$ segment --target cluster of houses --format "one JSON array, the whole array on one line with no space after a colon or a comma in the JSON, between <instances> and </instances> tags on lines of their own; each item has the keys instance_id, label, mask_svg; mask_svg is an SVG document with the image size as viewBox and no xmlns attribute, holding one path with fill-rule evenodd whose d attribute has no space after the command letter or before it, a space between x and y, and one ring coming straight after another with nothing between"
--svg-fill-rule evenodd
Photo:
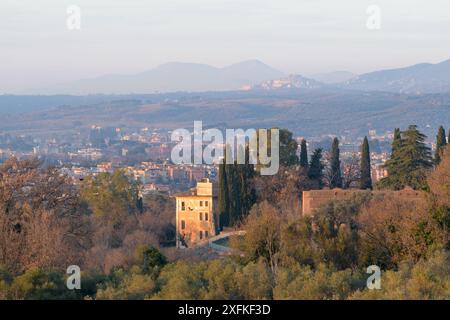
<instances>
[{"instance_id":1,"label":"cluster of houses","mask_svg":"<svg viewBox=\"0 0 450 320\"><path fill-rule=\"evenodd\" d=\"M73 178L74 182L82 181L87 176L92 175L96 175L100 173L113 173L115 170L120 169L128 173L134 180L139 182L141 186L141 191L143 195L154 192L162 192L171 193L180 183L184 185L193 186L197 182L207 177L214 179L217 173L217 168L213 166L203 165L175 165L167 163L143 162L135 166L118 166L111 162L102 162L93 167L79 167L75 166L62 168L63 172L67 174Z\"/></svg>"}]
</instances>

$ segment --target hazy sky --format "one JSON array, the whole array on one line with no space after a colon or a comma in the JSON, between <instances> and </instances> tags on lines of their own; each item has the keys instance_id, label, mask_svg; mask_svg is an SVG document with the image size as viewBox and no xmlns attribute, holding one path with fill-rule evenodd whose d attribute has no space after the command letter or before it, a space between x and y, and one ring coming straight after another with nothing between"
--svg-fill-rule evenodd
<instances>
[{"instance_id":1,"label":"hazy sky","mask_svg":"<svg viewBox=\"0 0 450 320\"><path fill-rule=\"evenodd\" d=\"M194 62L205 63L220 67L247 59L258 59L287 73L309 74L340 70L346 70L359 73L385 68L404 66L420 62L438 62L450 58L450 0L205 0L0 0L0 92L19 92L29 88L47 86L56 83L114 73L131 73L143 71L169 61ZM66 25L67 15L66 10L69 5L78 5L81 9L81 30L69 31ZM381 30L369 30L366 26L368 5L378 5L381 10Z\"/></svg>"}]
</instances>

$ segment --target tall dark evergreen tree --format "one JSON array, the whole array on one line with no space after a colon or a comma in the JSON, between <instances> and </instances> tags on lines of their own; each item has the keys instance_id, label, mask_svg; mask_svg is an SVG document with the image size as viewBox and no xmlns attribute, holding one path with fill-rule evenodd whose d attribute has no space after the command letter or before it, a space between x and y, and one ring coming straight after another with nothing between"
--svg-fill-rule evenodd
<instances>
[{"instance_id":1,"label":"tall dark evergreen tree","mask_svg":"<svg viewBox=\"0 0 450 320\"><path fill-rule=\"evenodd\" d=\"M219 195L218 208L221 219L220 222L222 227L231 226L241 221L249 212L256 201L256 192L252 182L252 179L255 173L254 167L255 166L249 163L249 150L247 146L245 156L245 164L238 164L236 160L233 164L226 164L226 155L219 167ZM230 150L229 145L225 149ZM243 149L238 151L242 153Z\"/></svg>"},{"instance_id":2,"label":"tall dark evergreen tree","mask_svg":"<svg viewBox=\"0 0 450 320\"><path fill-rule=\"evenodd\" d=\"M225 157L222 162L219 166L218 197L218 209L220 221L220 227L229 226L230 220L229 213L230 215L230 210L229 203L230 205L229 196L228 183L226 173L226 163Z\"/></svg>"},{"instance_id":3,"label":"tall dark evergreen tree","mask_svg":"<svg viewBox=\"0 0 450 320\"><path fill-rule=\"evenodd\" d=\"M332 144L331 152L330 169L330 188L342 188L342 183L341 166L340 159L339 140L335 137Z\"/></svg>"},{"instance_id":4,"label":"tall dark evergreen tree","mask_svg":"<svg viewBox=\"0 0 450 320\"><path fill-rule=\"evenodd\" d=\"M241 216L242 211L241 202L241 191L242 185L241 178L239 172L239 168L236 162L232 165L228 165L226 172L228 180L229 191L230 209L230 220L229 222L231 226L238 222Z\"/></svg>"},{"instance_id":5,"label":"tall dark evergreen tree","mask_svg":"<svg viewBox=\"0 0 450 320\"><path fill-rule=\"evenodd\" d=\"M249 149L247 145L246 151L245 164L239 166L241 181L241 203L242 205L241 216L244 217L249 213L251 208L256 202L256 191L253 184L252 180L255 174L255 170L254 165L250 163Z\"/></svg>"},{"instance_id":6,"label":"tall dark evergreen tree","mask_svg":"<svg viewBox=\"0 0 450 320\"><path fill-rule=\"evenodd\" d=\"M144 207L143 198L140 194L137 199L137 201L136 206L139 212L142 213L144 212Z\"/></svg>"},{"instance_id":7,"label":"tall dark evergreen tree","mask_svg":"<svg viewBox=\"0 0 450 320\"><path fill-rule=\"evenodd\" d=\"M309 166L308 171L308 177L312 180L316 180L318 183L320 188L323 187L323 172L324 166L322 162L322 150L323 149L319 148L313 152Z\"/></svg>"},{"instance_id":8,"label":"tall dark evergreen tree","mask_svg":"<svg viewBox=\"0 0 450 320\"><path fill-rule=\"evenodd\" d=\"M307 144L305 139L304 138L301 142L300 159L300 166L304 168L307 168L308 166L308 157L307 148Z\"/></svg>"},{"instance_id":9,"label":"tall dark evergreen tree","mask_svg":"<svg viewBox=\"0 0 450 320\"><path fill-rule=\"evenodd\" d=\"M401 137L401 133L400 128L395 128L394 131L394 135L392 145L392 154L394 154L401 146L401 141L402 143Z\"/></svg>"},{"instance_id":10,"label":"tall dark evergreen tree","mask_svg":"<svg viewBox=\"0 0 450 320\"><path fill-rule=\"evenodd\" d=\"M436 146L435 155L434 159L436 164L439 164L441 160L441 155L442 151L446 144L446 140L445 129L442 127L444 126L440 126L438 130L438 133L436 139Z\"/></svg>"},{"instance_id":11,"label":"tall dark evergreen tree","mask_svg":"<svg viewBox=\"0 0 450 320\"><path fill-rule=\"evenodd\" d=\"M396 173L397 168L399 159L398 152L402 146L402 140L400 128L394 128L394 134L393 139L391 147L391 153L390 158L385 162L384 167L388 173L388 177L383 179L379 183L381 187L385 186L396 189L400 189L402 184L399 180L399 176Z\"/></svg>"},{"instance_id":12,"label":"tall dark evergreen tree","mask_svg":"<svg viewBox=\"0 0 450 320\"><path fill-rule=\"evenodd\" d=\"M298 144L294 138L293 140L293 133L286 129L279 129L279 140L280 144L279 151L280 155L279 156L280 165L284 166L288 166L297 165L299 161L297 154Z\"/></svg>"},{"instance_id":13,"label":"tall dark evergreen tree","mask_svg":"<svg viewBox=\"0 0 450 320\"><path fill-rule=\"evenodd\" d=\"M403 141L402 146L399 152L399 155L402 160L404 165L412 169L425 168L430 168L432 165L432 160L430 148L425 144L426 135L423 134L418 130L416 125L412 125L403 133L402 138Z\"/></svg>"},{"instance_id":14,"label":"tall dark evergreen tree","mask_svg":"<svg viewBox=\"0 0 450 320\"><path fill-rule=\"evenodd\" d=\"M407 130L401 133L400 142L394 138L393 147L393 151L390 159L386 162L385 167L388 172L388 176L380 181L380 186L399 190L407 186L417 189L424 188L426 176L424 170L432 167L433 161L429 147L425 143L426 136L417 130L417 126L411 124Z\"/></svg>"},{"instance_id":15,"label":"tall dark evergreen tree","mask_svg":"<svg viewBox=\"0 0 450 320\"><path fill-rule=\"evenodd\" d=\"M371 168L371 163L370 154L369 143L367 137L365 137L363 143L361 147L361 158L360 171L361 169L360 176L360 188L363 189L372 189Z\"/></svg>"}]
</instances>

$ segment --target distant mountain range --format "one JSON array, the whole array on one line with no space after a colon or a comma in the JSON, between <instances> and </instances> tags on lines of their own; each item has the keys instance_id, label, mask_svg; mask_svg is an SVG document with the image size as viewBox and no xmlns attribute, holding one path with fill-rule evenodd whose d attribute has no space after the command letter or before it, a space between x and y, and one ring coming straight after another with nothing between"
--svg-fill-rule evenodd
<instances>
[{"instance_id":1,"label":"distant mountain range","mask_svg":"<svg viewBox=\"0 0 450 320\"><path fill-rule=\"evenodd\" d=\"M436 64L424 63L403 68L377 71L360 75L356 75L346 71L342 71L313 75L308 78L300 75L287 75L271 67L258 60L249 60L221 68L201 64L173 62L164 64L145 72L131 75L107 75L97 78L81 80L75 82L53 86L52 88L33 90L24 94L73 94L77 95L96 94L142 94L176 92L180 91L191 92L248 90L304 90L326 88L332 88L363 91L381 91L397 93L418 94L450 92L450 60Z\"/></svg>"},{"instance_id":2,"label":"distant mountain range","mask_svg":"<svg viewBox=\"0 0 450 320\"><path fill-rule=\"evenodd\" d=\"M450 92L450 60L445 61L437 64L423 63L404 68L378 71L360 75L342 84L343 88L366 91L381 91L412 94L433 93Z\"/></svg>"},{"instance_id":3,"label":"distant mountain range","mask_svg":"<svg viewBox=\"0 0 450 320\"><path fill-rule=\"evenodd\" d=\"M426 94L450 92L450 60L436 64L425 63L403 68L379 71L358 75L343 71L314 75L308 78L298 75L292 75L274 80L266 81L252 87L254 89L274 90L287 89L309 89L332 88L373 92L374 91L409 94Z\"/></svg>"},{"instance_id":4,"label":"distant mountain range","mask_svg":"<svg viewBox=\"0 0 450 320\"><path fill-rule=\"evenodd\" d=\"M245 86L260 83L271 79L275 79L283 76L283 73L257 60L250 60L228 66L223 68L219 68L204 64L186 63L173 62L164 64L145 72L131 75L106 75L98 78L82 80L70 83L58 85L49 88L33 90L32 94L75 94L79 95L92 94L119 94L169 92L186 91L190 92L211 91L238 90Z\"/></svg>"}]
</instances>

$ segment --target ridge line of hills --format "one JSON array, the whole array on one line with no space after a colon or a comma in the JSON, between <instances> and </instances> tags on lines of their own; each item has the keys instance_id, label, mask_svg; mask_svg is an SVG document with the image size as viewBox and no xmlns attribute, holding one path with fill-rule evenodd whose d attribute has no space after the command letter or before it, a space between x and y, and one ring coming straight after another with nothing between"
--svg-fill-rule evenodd
<instances>
[{"instance_id":1,"label":"ridge line of hills","mask_svg":"<svg viewBox=\"0 0 450 320\"><path fill-rule=\"evenodd\" d=\"M170 62L144 72L128 75L106 75L96 78L80 80L69 83L56 85L50 88L43 88L30 90L25 94L40 94L49 95L62 94L77 95L100 94L144 94L178 92L191 92L253 90L308 89L320 89L326 87L363 91L380 91L409 94L420 94L450 92L450 59L437 64L423 63L401 68L376 71L359 75L355 75L349 72L341 71L314 75L307 77L297 74L287 75L258 60L249 60L221 68L215 67L205 64L192 63Z\"/></svg>"}]
</instances>

